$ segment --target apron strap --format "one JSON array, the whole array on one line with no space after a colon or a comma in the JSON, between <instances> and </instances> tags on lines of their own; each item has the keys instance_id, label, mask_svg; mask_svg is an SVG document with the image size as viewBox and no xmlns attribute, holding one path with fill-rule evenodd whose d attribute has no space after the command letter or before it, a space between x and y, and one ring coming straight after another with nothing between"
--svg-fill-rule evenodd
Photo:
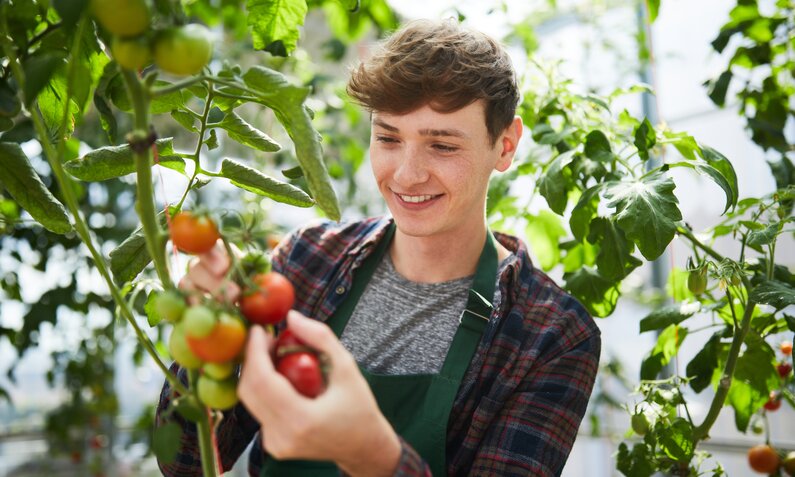
<instances>
[{"instance_id":1,"label":"apron strap","mask_svg":"<svg viewBox=\"0 0 795 477\"><path fill-rule=\"evenodd\" d=\"M493 308L492 301L494 296L498 259L495 241L491 232L487 230L486 240L477 267L472 287L469 291L466 307L459 320L460 324L454 336L440 374L450 379L461 382L482 335L489 321Z\"/></svg>"}]
</instances>

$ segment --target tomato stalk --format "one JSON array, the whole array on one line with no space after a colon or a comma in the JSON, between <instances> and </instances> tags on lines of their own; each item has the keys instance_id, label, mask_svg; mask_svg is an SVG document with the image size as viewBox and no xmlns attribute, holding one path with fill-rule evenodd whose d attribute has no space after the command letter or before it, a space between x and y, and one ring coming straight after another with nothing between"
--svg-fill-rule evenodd
<instances>
[{"instance_id":1,"label":"tomato stalk","mask_svg":"<svg viewBox=\"0 0 795 477\"><path fill-rule=\"evenodd\" d=\"M165 243L163 231L160 226L155 208L154 195L152 184L152 155L150 147L135 147L136 143L132 143L137 176L136 185L136 210L140 219L146 242L147 249L153 261L157 274L165 289L173 289L174 285L171 280L165 254ZM139 135L148 135L150 127L149 120L149 99L136 73L122 68L122 75L134 108L134 126Z\"/></svg>"},{"instance_id":2,"label":"tomato stalk","mask_svg":"<svg viewBox=\"0 0 795 477\"><path fill-rule=\"evenodd\" d=\"M112 279L104 259L97 250L85 221L80 212L77 198L70 179L63 168L59 151L63 150L64 137L59 138L61 142L57 151L48 139L49 135L40 112L35 103L28 109L42 148L62 193L66 206L72 215L76 232L88 249L99 272L105 281L112 297L118 306L119 312L131 325L139 340L173 387L180 392L186 392L186 388L168 369L160 358L154 346L138 325L128 303ZM24 91L25 83L25 76L12 45L9 44L7 37L0 35L3 50L7 57L20 91ZM62 125L68 120L68 111L72 94L72 79L74 75L74 62L69 62L67 74L67 95L64 105L65 110ZM78 31L72 53L75 57L79 53L81 34L87 20L83 18L78 26ZM0 15L3 20L3 27L7 29L4 15Z\"/></svg>"},{"instance_id":3,"label":"tomato stalk","mask_svg":"<svg viewBox=\"0 0 795 477\"><path fill-rule=\"evenodd\" d=\"M211 412L205 405L202 413L202 417L197 423L197 434L201 460L202 472L204 477L215 477L219 475L219 468L216 456L215 447L213 441L213 434L214 430L212 425ZM195 385L198 379L198 372L190 370L189 377L194 393L196 388Z\"/></svg>"}]
</instances>

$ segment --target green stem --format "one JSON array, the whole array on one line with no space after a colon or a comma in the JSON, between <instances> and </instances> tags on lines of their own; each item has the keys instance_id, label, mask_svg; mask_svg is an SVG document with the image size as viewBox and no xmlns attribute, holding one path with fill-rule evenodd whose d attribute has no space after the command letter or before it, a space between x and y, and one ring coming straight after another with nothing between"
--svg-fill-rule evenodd
<instances>
[{"instance_id":1,"label":"green stem","mask_svg":"<svg viewBox=\"0 0 795 477\"><path fill-rule=\"evenodd\" d=\"M201 167L200 155L202 146L204 142L204 136L207 130L207 123L212 106L212 100L215 93L211 83L207 87L207 96L202 114L200 117L200 129L198 135L199 136L194 153L188 157L192 159L195 165L193 173L185 190L176 207L181 208L199 173L203 173L209 175L215 174L207 174Z\"/></svg>"},{"instance_id":2,"label":"green stem","mask_svg":"<svg viewBox=\"0 0 795 477\"><path fill-rule=\"evenodd\" d=\"M677 226L677 233L689 239L694 245L702 250L716 260L720 262L725 258L710 247L704 244L696 238L690 230L685 227L680 225L681 226Z\"/></svg>"},{"instance_id":3,"label":"green stem","mask_svg":"<svg viewBox=\"0 0 795 477\"><path fill-rule=\"evenodd\" d=\"M105 281L114 300L118 306L121 314L132 326L139 340L173 387L181 392L187 391L178 379L168 369L159 356L152 343L139 327L129 306L118 288L113 281L104 259L100 254L93 242L89 229L80 213L79 204L70 179L64 170L57 151L49 140L47 130L40 112L34 103L29 112L43 150L46 157L61 190L65 202L74 220L74 227L76 232L88 249L99 272ZM12 47L2 35L0 41L14 75L19 86L20 91L24 91L25 79L23 71ZM69 107L70 100L65 101L65 107ZM72 74L67 71L67 78L71 78ZM72 69L75 62L71 62L69 68ZM3 21L3 27L7 27Z\"/></svg>"},{"instance_id":4,"label":"green stem","mask_svg":"<svg viewBox=\"0 0 795 477\"><path fill-rule=\"evenodd\" d=\"M165 95L179 91L192 85L202 81L205 78L202 76L194 76L185 80L160 88L153 89L149 93L149 97L152 98Z\"/></svg>"},{"instance_id":5,"label":"green stem","mask_svg":"<svg viewBox=\"0 0 795 477\"><path fill-rule=\"evenodd\" d=\"M147 147L143 150L133 152L137 174L136 207L145 237L147 248L153 262L159 278L166 289L172 289L174 285L170 277L165 252L165 244L164 235L157 217L154 200L154 194L152 186L152 161L151 148ZM134 126L139 135L145 136L149 134L149 103L148 98L136 73L126 69L122 69L122 75L127 87L128 93L133 103L135 121Z\"/></svg>"},{"instance_id":6,"label":"green stem","mask_svg":"<svg viewBox=\"0 0 795 477\"><path fill-rule=\"evenodd\" d=\"M218 467L215 450L212 437L213 429L209 409L204 408L202 417L197 424L198 441L201 459L202 471L204 477L214 477L218 476ZM190 371L189 377L193 388L196 388L195 384L199 374L195 371Z\"/></svg>"},{"instance_id":7,"label":"green stem","mask_svg":"<svg viewBox=\"0 0 795 477\"><path fill-rule=\"evenodd\" d=\"M711 428L717 419L725 403L731 384L742 345L749 330L754 308L756 304L750 299L746 305L741 324L739 329L735 333L730 348L724 370L714 397L704 421L694 430L693 438L694 446L699 441L708 437Z\"/></svg>"}]
</instances>

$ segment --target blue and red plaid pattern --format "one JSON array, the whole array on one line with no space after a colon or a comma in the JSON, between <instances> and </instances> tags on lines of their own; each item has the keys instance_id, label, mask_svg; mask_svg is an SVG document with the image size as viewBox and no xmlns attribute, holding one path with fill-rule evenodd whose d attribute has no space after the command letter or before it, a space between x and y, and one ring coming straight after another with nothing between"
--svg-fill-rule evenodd
<instances>
[{"instance_id":1,"label":"blue and red plaid pattern","mask_svg":"<svg viewBox=\"0 0 795 477\"><path fill-rule=\"evenodd\" d=\"M496 232L497 241L514 253L500 265L494 311L456 397L449 420L446 446L448 475L553 476L560 474L573 444L591 393L598 367L601 342L599 330L582 305L532 265L525 244L513 237ZM285 275L296 287L296 309L306 315L325 321L345 299L352 283L353 272L372 251L389 223L384 217L342 224L326 223L305 228L293 234L276 249L272 258L273 269ZM226 413L216 433L223 467L229 469L252 440L256 438L249 460L249 475L258 476L264 457L257 422L239 405ZM174 420L184 427L181 449L175 462L161 467L163 474L172 477L202 475L195 426L174 413L164 413L173 395L166 383L161 394L157 421ZM402 439L402 452L396 475L416 476L431 475L422 458Z\"/></svg>"}]
</instances>

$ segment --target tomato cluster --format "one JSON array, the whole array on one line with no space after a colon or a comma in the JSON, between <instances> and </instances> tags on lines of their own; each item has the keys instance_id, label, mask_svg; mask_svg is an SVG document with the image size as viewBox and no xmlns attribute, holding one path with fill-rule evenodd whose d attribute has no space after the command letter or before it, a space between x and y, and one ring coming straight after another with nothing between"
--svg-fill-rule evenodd
<instances>
[{"instance_id":1,"label":"tomato cluster","mask_svg":"<svg viewBox=\"0 0 795 477\"><path fill-rule=\"evenodd\" d=\"M771 446L767 444L761 444L753 447L748 450L747 454L749 466L756 472L769 475L784 471L776 475L787 475L795 477L795 451L791 451L785 456L781 455Z\"/></svg>"},{"instance_id":2,"label":"tomato cluster","mask_svg":"<svg viewBox=\"0 0 795 477\"><path fill-rule=\"evenodd\" d=\"M171 357L185 369L201 371L196 387L199 400L207 406L218 409L228 409L237 403L237 377L235 371L245 345L249 324L272 326L282 322L294 304L295 294L292 284L282 275L276 272L260 273L243 270L242 275L253 274L250 279L242 278L243 293L236 307L216 303L188 305L184 296L177 291L165 291L156 296L153 310L162 319L174 324L168 345ZM320 356L295 337L290 330L284 330L278 337L273 356L277 371L284 375L301 394L310 397L318 396L325 388ZM171 218L169 228L171 240L176 248L190 254L200 254L208 252L221 236L214 221L205 215L182 210Z\"/></svg>"},{"instance_id":3,"label":"tomato cluster","mask_svg":"<svg viewBox=\"0 0 795 477\"><path fill-rule=\"evenodd\" d=\"M210 61L213 51L210 31L201 24L191 24L169 27L155 31L150 31L151 12L145 0L91 0L91 12L96 20L112 37L110 48L112 56L121 67L133 71L139 70L150 64L153 59L162 71L181 76L198 74Z\"/></svg>"}]
</instances>

